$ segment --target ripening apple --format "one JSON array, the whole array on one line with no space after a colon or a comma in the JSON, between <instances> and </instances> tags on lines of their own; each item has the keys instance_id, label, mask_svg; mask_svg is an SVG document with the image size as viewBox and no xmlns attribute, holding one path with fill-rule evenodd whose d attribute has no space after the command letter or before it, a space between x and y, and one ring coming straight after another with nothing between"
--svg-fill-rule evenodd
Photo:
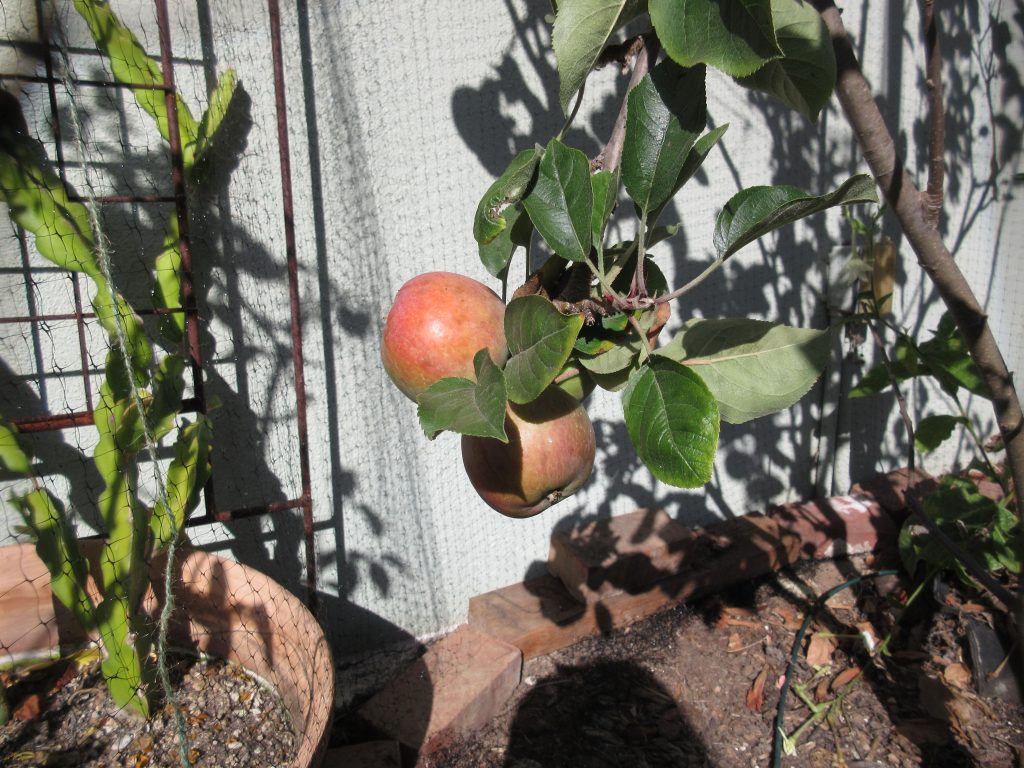
<instances>
[{"instance_id":1,"label":"ripening apple","mask_svg":"<svg viewBox=\"0 0 1024 768\"><path fill-rule=\"evenodd\" d=\"M492 360L499 366L503 366L508 356L504 328L504 304L498 296L483 284L465 276L444 272L431 272L412 278L399 289L385 323L381 352L384 368L397 387L414 402L423 391L442 378L453 377L475 379L473 360L475 354L486 346Z\"/></svg>"},{"instance_id":2,"label":"ripening apple","mask_svg":"<svg viewBox=\"0 0 1024 768\"><path fill-rule=\"evenodd\" d=\"M507 444L493 438L462 436L463 462L470 481L483 500L498 512L513 518L523 518L536 515L579 489L591 474L595 453L595 434L586 410L573 398L557 387L549 387L537 400L525 405L509 404L506 414L505 429L509 440Z\"/></svg>"}]
</instances>

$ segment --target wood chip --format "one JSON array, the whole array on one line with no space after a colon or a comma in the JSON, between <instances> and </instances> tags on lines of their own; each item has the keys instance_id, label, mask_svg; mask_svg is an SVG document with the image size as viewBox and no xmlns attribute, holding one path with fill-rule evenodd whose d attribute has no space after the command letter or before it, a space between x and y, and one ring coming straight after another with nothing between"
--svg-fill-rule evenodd
<instances>
[{"instance_id":1,"label":"wood chip","mask_svg":"<svg viewBox=\"0 0 1024 768\"><path fill-rule=\"evenodd\" d=\"M972 676L970 671L963 663L952 663L945 667L943 673L943 677L946 683L961 689L965 689L971 686Z\"/></svg>"},{"instance_id":2,"label":"wood chip","mask_svg":"<svg viewBox=\"0 0 1024 768\"><path fill-rule=\"evenodd\" d=\"M28 721L36 719L39 715L42 707L42 700L39 694L34 693L25 697L13 712L14 719L21 721Z\"/></svg>"},{"instance_id":3,"label":"wood chip","mask_svg":"<svg viewBox=\"0 0 1024 768\"><path fill-rule=\"evenodd\" d=\"M757 712L761 711L764 704L764 690L767 678L768 670L766 666L754 680L746 695L746 705L748 709Z\"/></svg>"},{"instance_id":4,"label":"wood chip","mask_svg":"<svg viewBox=\"0 0 1024 768\"><path fill-rule=\"evenodd\" d=\"M807 663L812 667L819 667L831 665L832 655L836 647L835 639L829 635L820 632L813 634L807 647L806 657Z\"/></svg>"},{"instance_id":5,"label":"wood chip","mask_svg":"<svg viewBox=\"0 0 1024 768\"><path fill-rule=\"evenodd\" d=\"M727 650L730 652L740 652L743 648L743 642L738 633L733 632L730 636L728 641Z\"/></svg>"},{"instance_id":6,"label":"wood chip","mask_svg":"<svg viewBox=\"0 0 1024 768\"><path fill-rule=\"evenodd\" d=\"M843 688L860 675L861 671L860 667L855 665L838 674L833 680L831 684L831 691L836 694Z\"/></svg>"}]
</instances>

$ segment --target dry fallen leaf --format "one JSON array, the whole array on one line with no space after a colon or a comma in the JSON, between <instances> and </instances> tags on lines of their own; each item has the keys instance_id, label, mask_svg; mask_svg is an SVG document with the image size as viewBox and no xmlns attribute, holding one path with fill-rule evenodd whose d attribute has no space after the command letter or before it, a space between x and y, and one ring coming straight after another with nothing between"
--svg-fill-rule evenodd
<instances>
[{"instance_id":1,"label":"dry fallen leaf","mask_svg":"<svg viewBox=\"0 0 1024 768\"><path fill-rule=\"evenodd\" d=\"M756 621L736 618L723 614L718 620L716 624L718 628L727 627L742 627L756 629L761 628L761 623Z\"/></svg>"},{"instance_id":2,"label":"dry fallen leaf","mask_svg":"<svg viewBox=\"0 0 1024 768\"><path fill-rule=\"evenodd\" d=\"M756 677L746 695L746 705L748 709L757 712L761 710L764 704L764 690L768 672L767 666Z\"/></svg>"},{"instance_id":3,"label":"dry fallen leaf","mask_svg":"<svg viewBox=\"0 0 1024 768\"><path fill-rule=\"evenodd\" d=\"M859 676L861 672L860 667L855 665L838 674L833 680L831 684L831 689L833 693L837 693L844 687Z\"/></svg>"},{"instance_id":4,"label":"dry fallen leaf","mask_svg":"<svg viewBox=\"0 0 1024 768\"><path fill-rule=\"evenodd\" d=\"M972 677L970 670L963 663L952 663L945 667L943 673L943 677L946 683L962 689L967 688L971 685Z\"/></svg>"},{"instance_id":5,"label":"dry fallen leaf","mask_svg":"<svg viewBox=\"0 0 1024 768\"><path fill-rule=\"evenodd\" d=\"M39 715L41 710L42 702L40 695L35 692L25 697L14 711L13 714L14 719L21 721L28 721L36 719Z\"/></svg>"},{"instance_id":6,"label":"dry fallen leaf","mask_svg":"<svg viewBox=\"0 0 1024 768\"><path fill-rule=\"evenodd\" d=\"M829 698L829 682L827 678L822 678L816 688L814 697L816 702L821 703L825 701Z\"/></svg>"},{"instance_id":7,"label":"dry fallen leaf","mask_svg":"<svg viewBox=\"0 0 1024 768\"><path fill-rule=\"evenodd\" d=\"M836 644L834 638L826 634L818 632L812 635L807 649L806 656L807 663L812 667L816 667L827 666L831 664L832 654L836 648Z\"/></svg>"},{"instance_id":8,"label":"dry fallen leaf","mask_svg":"<svg viewBox=\"0 0 1024 768\"><path fill-rule=\"evenodd\" d=\"M802 624L802 616L789 606L781 606L775 609L775 613L782 621L785 628L790 631L798 631Z\"/></svg>"},{"instance_id":9,"label":"dry fallen leaf","mask_svg":"<svg viewBox=\"0 0 1024 768\"><path fill-rule=\"evenodd\" d=\"M730 636L728 641L727 650L730 652L737 652L743 649L743 643L738 633L733 632Z\"/></svg>"}]
</instances>

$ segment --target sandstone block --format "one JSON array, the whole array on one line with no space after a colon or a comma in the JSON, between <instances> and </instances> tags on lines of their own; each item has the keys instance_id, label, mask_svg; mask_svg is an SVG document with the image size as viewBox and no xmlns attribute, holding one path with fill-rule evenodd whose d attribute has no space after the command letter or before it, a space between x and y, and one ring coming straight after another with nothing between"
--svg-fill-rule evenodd
<instances>
[{"instance_id":1,"label":"sandstone block","mask_svg":"<svg viewBox=\"0 0 1024 768\"><path fill-rule=\"evenodd\" d=\"M519 649L495 637L484 634L467 625L463 625L431 646L426 653L359 709L359 717L377 731L424 755L444 746L457 737L483 726L499 712L520 681L522 655Z\"/></svg>"},{"instance_id":2,"label":"sandstone block","mask_svg":"<svg viewBox=\"0 0 1024 768\"><path fill-rule=\"evenodd\" d=\"M662 510L639 509L635 512L611 518L589 521L582 526L571 530L557 531L552 535L548 571L562 581L569 594L581 602L591 603L621 592L635 593L649 589L652 584L676 573L685 555L684 548L694 536L689 530L673 520Z\"/></svg>"}]
</instances>

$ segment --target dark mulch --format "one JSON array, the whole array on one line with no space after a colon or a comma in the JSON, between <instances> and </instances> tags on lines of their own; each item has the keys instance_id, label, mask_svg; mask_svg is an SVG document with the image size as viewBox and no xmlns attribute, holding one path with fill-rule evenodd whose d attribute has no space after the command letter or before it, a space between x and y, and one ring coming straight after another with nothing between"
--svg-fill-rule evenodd
<instances>
[{"instance_id":1,"label":"dark mulch","mask_svg":"<svg viewBox=\"0 0 1024 768\"><path fill-rule=\"evenodd\" d=\"M62 768L70 766L92 768L177 766L182 765L177 725L172 706L164 704L148 722L114 707L95 662L81 669L65 662L6 677L15 718L0 730L0 766ZM229 768L247 766L292 766L297 740L287 712L278 695L235 665L182 655L173 659L172 681L186 722L188 758L196 768Z\"/></svg>"},{"instance_id":2,"label":"dark mulch","mask_svg":"<svg viewBox=\"0 0 1024 768\"><path fill-rule=\"evenodd\" d=\"M796 632L814 598L869 564L842 561L812 564L719 597L662 613L642 623L526 663L523 683L500 715L479 734L423 761L436 768L555 768L689 766L737 767L769 766L779 690ZM1024 711L1020 706L977 695L972 685L965 637L967 621L1001 621L998 612L981 603L948 598L943 605L926 596L896 625L896 597L907 588L891 578L887 584L864 583L833 598L812 626L792 682L814 706L841 698L828 716L805 728L785 766L983 766L993 768L1016 765L1024 751ZM784 727L789 735L811 716L811 709L791 691ZM889 655L869 654L865 633L881 640L895 627ZM842 695L844 683L856 674L856 667L865 671Z\"/></svg>"}]
</instances>

